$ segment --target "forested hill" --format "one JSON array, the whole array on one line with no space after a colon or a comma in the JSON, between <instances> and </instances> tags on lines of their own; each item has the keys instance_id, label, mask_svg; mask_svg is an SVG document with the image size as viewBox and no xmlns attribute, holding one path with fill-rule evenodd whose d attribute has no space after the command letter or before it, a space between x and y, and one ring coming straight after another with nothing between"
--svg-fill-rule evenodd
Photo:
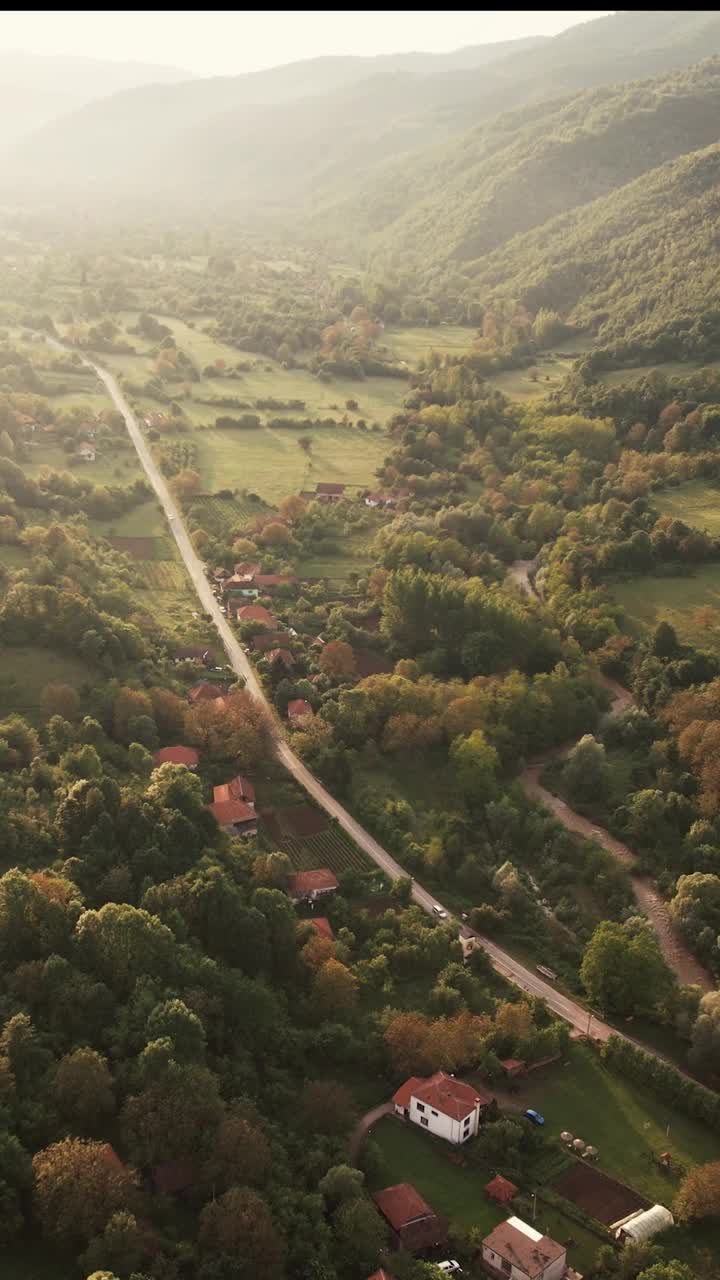
<instances>
[{"instance_id":1,"label":"forested hill","mask_svg":"<svg viewBox=\"0 0 720 1280\"><path fill-rule=\"evenodd\" d=\"M206 204L240 197L247 208L270 199L294 205L298 197L326 200L374 182L384 163L424 149L504 112L526 109L537 113L537 103L596 87L664 74L720 51L720 16L713 12L623 12L572 28L553 39L486 46L445 55L401 55L388 59L318 59L245 76L146 87L108 98L52 124L4 157L3 188L27 192L50 186L58 192L118 190L156 196L172 192L175 199Z\"/></svg>"},{"instance_id":2,"label":"forested hill","mask_svg":"<svg viewBox=\"0 0 720 1280\"><path fill-rule=\"evenodd\" d=\"M402 253L409 245L416 261L437 266L439 260L465 262L490 252L517 234L540 226L555 215L603 196L668 160L717 141L720 100L720 58L665 78L592 91L499 117L444 146L431 149L413 162L396 163L362 196L354 196L315 218L317 226L331 232L333 224L365 234L377 233L376 246Z\"/></svg>"}]
</instances>

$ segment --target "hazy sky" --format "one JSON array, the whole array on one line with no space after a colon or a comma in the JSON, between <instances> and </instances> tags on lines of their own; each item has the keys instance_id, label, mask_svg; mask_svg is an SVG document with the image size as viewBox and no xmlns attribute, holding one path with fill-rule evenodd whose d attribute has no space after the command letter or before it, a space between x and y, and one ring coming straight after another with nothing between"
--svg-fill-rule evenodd
<instances>
[{"instance_id":1,"label":"hazy sky","mask_svg":"<svg viewBox=\"0 0 720 1280\"><path fill-rule=\"evenodd\" d=\"M568 27L610 11L253 11L169 11L4 11L0 23L0 50L22 50L44 54L78 55L117 60L130 60L175 66L203 74L236 74L310 57L331 54L373 54L406 51L447 51L464 46L537 34L555 34Z\"/></svg>"}]
</instances>

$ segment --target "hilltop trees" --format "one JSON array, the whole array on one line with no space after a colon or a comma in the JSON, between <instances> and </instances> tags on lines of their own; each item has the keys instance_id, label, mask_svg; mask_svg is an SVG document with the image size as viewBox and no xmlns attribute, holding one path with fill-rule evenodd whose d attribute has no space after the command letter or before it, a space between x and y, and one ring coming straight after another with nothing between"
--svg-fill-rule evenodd
<instances>
[{"instance_id":1,"label":"hilltop trees","mask_svg":"<svg viewBox=\"0 0 720 1280\"><path fill-rule=\"evenodd\" d=\"M104 1227L113 1213L131 1206L136 1194L136 1176L120 1162L107 1144L74 1138L68 1138L37 1153L33 1160L35 1180L34 1202L43 1233L62 1247L86 1243Z\"/></svg>"}]
</instances>

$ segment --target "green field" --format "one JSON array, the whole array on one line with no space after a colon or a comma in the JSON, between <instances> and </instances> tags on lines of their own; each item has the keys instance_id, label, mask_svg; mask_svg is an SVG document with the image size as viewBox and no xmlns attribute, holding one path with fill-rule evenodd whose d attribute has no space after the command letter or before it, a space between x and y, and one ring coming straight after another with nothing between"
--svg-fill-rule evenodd
<instances>
[{"instance_id":1,"label":"green field","mask_svg":"<svg viewBox=\"0 0 720 1280\"><path fill-rule=\"evenodd\" d=\"M701 365L679 361L669 361L662 363L601 372L597 376L599 381L609 386L625 383L632 384L654 372L658 372L668 377L688 377L700 368L720 368L720 362L716 361L705 362Z\"/></svg>"},{"instance_id":2,"label":"green field","mask_svg":"<svg viewBox=\"0 0 720 1280\"><path fill-rule=\"evenodd\" d=\"M0 645L0 679L3 685L2 696L2 707L5 712L17 712L37 721L44 719L41 704L41 694L44 686L50 683L63 683L78 687L97 676L85 661L41 647L27 646L20 648ZM6 685L11 679L14 683Z\"/></svg>"},{"instance_id":3,"label":"green field","mask_svg":"<svg viewBox=\"0 0 720 1280\"><path fill-rule=\"evenodd\" d=\"M710 652L720 653L720 615L699 616L697 611L703 609L720 610L720 565L710 564L680 570L674 577L644 576L612 584L612 595L623 610L630 632L640 636L652 630L662 621L670 623L675 629L680 639Z\"/></svg>"},{"instance_id":4,"label":"green field","mask_svg":"<svg viewBox=\"0 0 720 1280\"><path fill-rule=\"evenodd\" d=\"M527 368L506 370L487 376L487 382L511 399L527 400L546 395L559 387L571 370L576 357L572 355L567 359L560 359L549 354L538 355L536 364Z\"/></svg>"},{"instance_id":5,"label":"green field","mask_svg":"<svg viewBox=\"0 0 720 1280\"><path fill-rule=\"evenodd\" d=\"M411 366L415 366L419 360L428 356L431 351L445 352L460 356L470 350L478 334L477 326L439 325L421 325L410 327L386 328L379 340L398 360L404 361Z\"/></svg>"},{"instance_id":6,"label":"green field","mask_svg":"<svg viewBox=\"0 0 720 1280\"><path fill-rule=\"evenodd\" d=\"M450 1162L451 1148L443 1142L420 1132L416 1127L404 1124L392 1117L385 1117L373 1128L372 1137L380 1148L384 1163L382 1178L371 1185L373 1190L405 1181L412 1183L439 1215L466 1229L477 1228L484 1236L510 1215L487 1200L484 1194L484 1186L496 1172L494 1168L471 1165L460 1167ZM600 1244L597 1238L554 1209L550 1209L538 1201L535 1227L562 1242L572 1236L577 1245L568 1250L568 1262L583 1272L589 1268Z\"/></svg>"},{"instance_id":7,"label":"green field","mask_svg":"<svg viewBox=\"0 0 720 1280\"><path fill-rule=\"evenodd\" d=\"M59 471L68 471L77 479L88 480L97 485L128 486L142 475L136 452L124 438L120 447L103 443L99 444L96 460L90 463L71 464L68 454L58 444L44 444L33 450L27 463L23 463L23 469L29 476L36 478L44 467Z\"/></svg>"},{"instance_id":8,"label":"green field","mask_svg":"<svg viewBox=\"0 0 720 1280\"><path fill-rule=\"evenodd\" d=\"M666 490L652 495L651 501L662 513L670 515L701 531L705 531L714 536L720 535L720 486L714 486L706 481L699 480L686 483L677 488Z\"/></svg>"}]
</instances>

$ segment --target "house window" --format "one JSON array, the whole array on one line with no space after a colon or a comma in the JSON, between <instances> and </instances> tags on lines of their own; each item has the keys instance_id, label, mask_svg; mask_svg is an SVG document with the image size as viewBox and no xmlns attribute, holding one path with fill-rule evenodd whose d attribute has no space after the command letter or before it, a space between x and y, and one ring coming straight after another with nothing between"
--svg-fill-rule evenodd
<instances>
[{"instance_id":1,"label":"house window","mask_svg":"<svg viewBox=\"0 0 720 1280\"><path fill-rule=\"evenodd\" d=\"M429 1123L428 1119L425 1117L421 1117L421 1125L427 1127L428 1127Z\"/></svg>"},{"instance_id":2,"label":"house window","mask_svg":"<svg viewBox=\"0 0 720 1280\"><path fill-rule=\"evenodd\" d=\"M470 1124L471 1118L469 1115L465 1120L464 1123L464 1129L468 1129Z\"/></svg>"},{"instance_id":3,"label":"house window","mask_svg":"<svg viewBox=\"0 0 720 1280\"><path fill-rule=\"evenodd\" d=\"M438 1117L438 1112L432 1109L431 1110L431 1115L435 1117Z\"/></svg>"},{"instance_id":4,"label":"house window","mask_svg":"<svg viewBox=\"0 0 720 1280\"><path fill-rule=\"evenodd\" d=\"M424 1104L417 1102L416 1103L416 1107L419 1112L424 1112L425 1108Z\"/></svg>"},{"instance_id":5,"label":"house window","mask_svg":"<svg viewBox=\"0 0 720 1280\"><path fill-rule=\"evenodd\" d=\"M508 1274L510 1274L512 1267L511 1262L504 1258L500 1258L502 1270Z\"/></svg>"}]
</instances>

